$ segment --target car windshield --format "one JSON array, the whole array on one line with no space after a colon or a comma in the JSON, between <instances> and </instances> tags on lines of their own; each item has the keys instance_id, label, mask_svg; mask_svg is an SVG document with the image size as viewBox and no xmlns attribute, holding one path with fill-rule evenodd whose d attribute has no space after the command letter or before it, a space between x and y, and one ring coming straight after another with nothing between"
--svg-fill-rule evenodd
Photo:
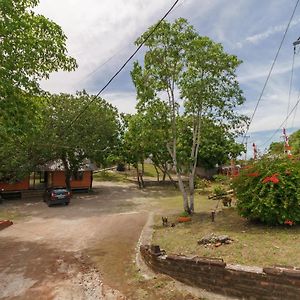
<instances>
[{"instance_id":1,"label":"car windshield","mask_svg":"<svg viewBox=\"0 0 300 300\"><path fill-rule=\"evenodd\" d=\"M69 191L68 190L63 188L58 188L60 189L53 189L53 192L57 194L65 193Z\"/></svg>"}]
</instances>

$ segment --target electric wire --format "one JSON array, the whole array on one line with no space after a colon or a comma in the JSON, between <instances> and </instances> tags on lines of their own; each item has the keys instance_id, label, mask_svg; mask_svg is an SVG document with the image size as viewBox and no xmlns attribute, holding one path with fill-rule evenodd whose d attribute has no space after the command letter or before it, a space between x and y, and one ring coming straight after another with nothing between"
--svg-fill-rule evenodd
<instances>
[{"instance_id":1,"label":"electric wire","mask_svg":"<svg viewBox=\"0 0 300 300\"><path fill-rule=\"evenodd\" d=\"M296 51L294 47L294 52L292 61L291 74L289 89L288 100L287 112L287 116L288 116L290 107L291 97L292 88L293 80L294 69L295 61L295 57ZM286 123L286 127L288 127L287 125Z\"/></svg>"},{"instance_id":2,"label":"electric wire","mask_svg":"<svg viewBox=\"0 0 300 300\"><path fill-rule=\"evenodd\" d=\"M129 57L118 70L108 81L100 90L82 110L82 111L78 113L76 117L70 122L69 127L65 130L63 135L65 135L67 131L80 117L88 108L99 96L111 83L125 67L137 53L142 47L145 43L157 29L160 25L170 13L178 3L179 1L180 0L176 0L171 7L159 21L151 31L144 39L140 45L137 48Z\"/></svg>"},{"instance_id":3,"label":"electric wire","mask_svg":"<svg viewBox=\"0 0 300 300\"><path fill-rule=\"evenodd\" d=\"M246 132L244 135L243 140L243 144L244 142L245 136L247 135L252 122L254 118L256 112L260 103L266 87L270 78L271 75L276 62L281 49L286 36L292 20L296 11L297 8L300 0L297 0L291 16L287 25L286 29L282 38L275 56L268 74L265 82L262 89L251 117L250 120L249 124L247 126Z\"/></svg>"},{"instance_id":4,"label":"electric wire","mask_svg":"<svg viewBox=\"0 0 300 300\"><path fill-rule=\"evenodd\" d=\"M121 46L115 53L102 63L89 73L82 79L85 80L86 80L102 68L109 62L113 59L123 51L124 51L124 47ZM178 8L182 6L186 0L182 0L182 2L177 5L173 10L174 11L171 11L169 15L175 12ZM128 44L125 48L128 48L129 45Z\"/></svg>"},{"instance_id":5,"label":"electric wire","mask_svg":"<svg viewBox=\"0 0 300 300\"><path fill-rule=\"evenodd\" d=\"M264 147L267 143L271 141L276 134L281 130L283 125L284 125L287 120L297 108L298 105L300 101L300 97L298 97L298 99L296 103L292 109L284 120L280 125L274 132L271 137L264 142L261 146L262 147Z\"/></svg>"},{"instance_id":6,"label":"electric wire","mask_svg":"<svg viewBox=\"0 0 300 300\"><path fill-rule=\"evenodd\" d=\"M157 29L160 25L165 19L174 9L180 0L176 0L173 4L169 9L159 21L150 33L146 36L142 42L123 64L118 70L108 81L102 88L82 110L82 111L78 113L76 117L68 124L68 127L60 136L61 139L66 133L66 130L70 128L79 118L88 108L99 96L109 85L114 79L125 67L129 62L137 53L142 47L145 43ZM93 73L94 73L102 67L112 59L119 53L119 51L109 58L102 64L96 69L87 76L89 76ZM68 146L62 145L58 145L57 143L56 147L61 148L69 148ZM181 6L187 0L183 0L178 6L177 8ZM46 146L46 144L43 145Z\"/></svg>"}]
</instances>

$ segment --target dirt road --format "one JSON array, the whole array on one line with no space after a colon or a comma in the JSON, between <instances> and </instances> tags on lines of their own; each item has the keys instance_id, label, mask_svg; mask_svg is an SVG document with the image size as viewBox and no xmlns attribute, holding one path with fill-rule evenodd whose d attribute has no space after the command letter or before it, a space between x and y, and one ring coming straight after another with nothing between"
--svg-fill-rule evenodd
<instances>
[{"instance_id":1,"label":"dirt road","mask_svg":"<svg viewBox=\"0 0 300 300\"><path fill-rule=\"evenodd\" d=\"M22 217L16 219L14 225L0 232L0 299L6 299L113 299L194 299L189 293L177 291L174 282L164 277L156 277L150 280L146 280L141 277L134 263L136 245L149 214L149 204L157 195L138 190L135 185L120 183L98 183L92 194L78 194L74 196L69 206L56 206L49 208L39 199L27 199L6 201L1 208L15 212Z\"/></svg>"}]
</instances>

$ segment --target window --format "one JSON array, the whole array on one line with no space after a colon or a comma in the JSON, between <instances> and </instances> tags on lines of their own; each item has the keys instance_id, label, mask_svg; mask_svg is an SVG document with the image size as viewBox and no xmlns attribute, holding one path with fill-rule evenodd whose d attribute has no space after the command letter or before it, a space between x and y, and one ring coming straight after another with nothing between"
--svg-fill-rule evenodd
<instances>
[{"instance_id":1,"label":"window","mask_svg":"<svg viewBox=\"0 0 300 300\"><path fill-rule=\"evenodd\" d=\"M83 171L77 171L79 172L74 172L72 178L72 180L76 180L79 181L83 180Z\"/></svg>"}]
</instances>

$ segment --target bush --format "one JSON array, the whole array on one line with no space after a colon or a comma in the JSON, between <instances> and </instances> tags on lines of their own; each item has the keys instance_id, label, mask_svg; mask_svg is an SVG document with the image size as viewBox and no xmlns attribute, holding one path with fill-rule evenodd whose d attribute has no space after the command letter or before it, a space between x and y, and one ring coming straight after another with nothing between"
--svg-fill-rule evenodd
<instances>
[{"instance_id":1,"label":"bush","mask_svg":"<svg viewBox=\"0 0 300 300\"><path fill-rule=\"evenodd\" d=\"M235 178L233 182L233 187L236 193L237 199L237 206L239 214L244 217L254 220L258 220L268 224L290 224L300 223L300 166L299 161L294 161L286 157L284 158L264 158L245 168L241 171L240 175Z\"/></svg>"},{"instance_id":2,"label":"bush","mask_svg":"<svg viewBox=\"0 0 300 300\"><path fill-rule=\"evenodd\" d=\"M184 211L178 216L183 217L189 217L190 215L188 212Z\"/></svg>"},{"instance_id":3,"label":"bush","mask_svg":"<svg viewBox=\"0 0 300 300\"><path fill-rule=\"evenodd\" d=\"M195 183L195 188L198 189L205 191L205 189L209 187L210 185L210 181L206 179L196 178Z\"/></svg>"},{"instance_id":4,"label":"bush","mask_svg":"<svg viewBox=\"0 0 300 300\"><path fill-rule=\"evenodd\" d=\"M219 186L216 186L213 191L213 193L217 196L221 196L226 195L226 191L223 187Z\"/></svg>"},{"instance_id":5,"label":"bush","mask_svg":"<svg viewBox=\"0 0 300 300\"><path fill-rule=\"evenodd\" d=\"M227 184L229 184L230 180L230 177L222 174L216 174L218 175L214 175L213 178L216 183Z\"/></svg>"}]
</instances>

